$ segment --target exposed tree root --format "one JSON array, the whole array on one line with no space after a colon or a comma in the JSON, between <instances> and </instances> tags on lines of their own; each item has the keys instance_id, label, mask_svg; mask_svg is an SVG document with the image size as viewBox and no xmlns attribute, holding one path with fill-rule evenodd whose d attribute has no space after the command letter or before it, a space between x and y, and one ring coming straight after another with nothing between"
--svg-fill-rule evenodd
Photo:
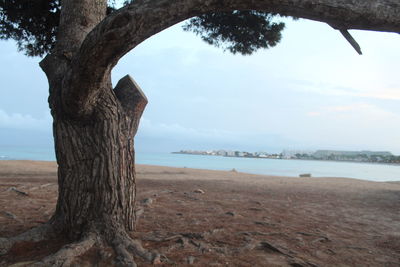
<instances>
[{"instance_id":1,"label":"exposed tree root","mask_svg":"<svg viewBox=\"0 0 400 267\"><path fill-rule=\"evenodd\" d=\"M8 253L11 248L18 242L25 241L31 241L36 242L50 239L54 237L54 231L53 227L49 224L45 224L38 226L16 236L9 238L0 238L0 255L4 255Z\"/></svg>"},{"instance_id":2,"label":"exposed tree root","mask_svg":"<svg viewBox=\"0 0 400 267\"><path fill-rule=\"evenodd\" d=\"M95 233L91 233L80 240L77 242L66 245L57 252L56 253L46 257L40 261L31 266L38 267L43 267L52 266L57 267L66 266L70 266L73 261L79 256L80 256L89 250L98 241L98 237Z\"/></svg>"},{"instance_id":3,"label":"exposed tree root","mask_svg":"<svg viewBox=\"0 0 400 267\"><path fill-rule=\"evenodd\" d=\"M210 231L200 232L172 233L152 232L142 237L143 240L155 242L168 242L168 245L161 250L163 253L175 250L188 249L195 249L202 254L213 252L222 254L224 256L231 255L245 254L253 250L260 250L272 255L273 254L281 255L285 258L288 265L298 267L316 267L316 265L301 258L297 254L297 253L284 246L275 244L269 241L265 240L265 236L286 235L285 233L280 233L276 232L268 233L259 232L255 231L251 232L238 232L239 235L244 235L245 243L241 244L232 244L221 241L215 242L215 235L224 231L224 229L215 229ZM186 259L190 265L193 263L195 259L192 255ZM253 236L263 237L260 239L251 237Z\"/></svg>"},{"instance_id":4,"label":"exposed tree root","mask_svg":"<svg viewBox=\"0 0 400 267\"><path fill-rule=\"evenodd\" d=\"M100 250L100 254L105 256L104 260L111 266L126 267L137 267L135 260L140 258L147 262L153 264L168 263L175 264L164 256L157 252L153 252L143 248L140 241L131 238L127 232L116 224L111 223L94 226L77 242L63 246L60 250L53 254L46 257L30 266L39 267L50 266L67 267L72 266L88 259L87 256L91 254L83 255L93 247ZM245 243L240 244L233 244L215 241L215 236L225 229L214 229L214 230L203 232L191 232L171 233L155 232L149 233L141 237L142 240L160 243L167 243L160 251L165 254L171 251L184 249L195 250L203 254L211 252L216 252L226 256L246 253L252 250L259 250L264 251L269 254L276 254L285 257L289 265L299 267L314 267L314 264L298 257L297 253L284 246L278 245L265 240L265 236L275 235L278 233L248 232L239 232L238 235L244 235ZM12 245L19 241L33 241L35 242L55 237L54 232L52 227L48 225L42 225L13 238L7 239L0 239L0 249L6 252L10 249ZM113 261L112 254L108 253L110 247L116 253ZM194 262L195 258L191 257L187 262ZM312 234L299 233L307 236ZM255 238L252 236L261 237L263 239Z\"/></svg>"},{"instance_id":5,"label":"exposed tree root","mask_svg":"<svg viewBox=\"0 0 400 267\"><path fill-rule=\"evenodd\" d=\"M119 229L118 231L107 229L108 237L112 236L111 240L101 233L101 231L89 230L79 241L65 245L55 253L48 256L30 265L35 267L60 266L66 267L71 266L84 254L93 247L104 250L109 246L115 250L116 257L114 262L116 266L122 267L132 267L137 266L133 257L139 257L148 262L155 264L161 263L161 255L156 252L151 252L143 247L140 241L131 238L125 230ZM49 240L57 237L54 230L53 226L49 224L45 224L34 228L17 236L9 238L0 238L0 255L4 255L8 253L13 246L17 243L27 241L37 242L45 240Z\"/></svg>"},{"instance_id":6,"label":"exposed tree root","mask_svg":"<svg viewBox=\"0 0 400 267\"><path fill-rule=\"evenodd\" d=\"M161 263L161 255L156 252L151 252L143 248L140 241L132 239L126 234L119 234L115 236L113 242L112 240L112 245L117 255L116 259L118 266L137 266L133 259L132 254L138 256L151 263L156 264Z\"/></svg>"}]
</instances>

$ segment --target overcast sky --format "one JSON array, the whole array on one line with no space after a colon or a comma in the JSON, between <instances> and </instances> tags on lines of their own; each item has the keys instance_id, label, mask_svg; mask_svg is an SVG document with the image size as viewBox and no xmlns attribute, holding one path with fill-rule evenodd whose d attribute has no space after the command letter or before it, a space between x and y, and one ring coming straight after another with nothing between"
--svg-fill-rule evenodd
<instances>
[{"instance_id":1,"label":"overcast sky","mask_svg":"<svg viewBox=\"0 0 400 267\"><path fill-rule=\"evenodd\" d=\"M144 42L124 57L113 71L113 84L125 75L130 74L142 88L150 101L144 113L136 142L139 151L165 152L183 149L229 149L255 151L279 152L284 149L388 150L400 155L400 77L399 73L400 51L400 36L396 34L356 31L350 31L362 48L364 55L359 56L340 34L325 24L303 20L295 21L288 20L281 43L275 48L260 51L250 56L233 55L205 44L193 34L182 31L180 25L168 29ZM28 58L17 51L15 43L11 41L0 41L0 62L0 145L11 145L25 143L45 144L51 142L51 122L47 102L48 91L46 78L38 66L39 58Z\"/></svg>"}]
</instances>

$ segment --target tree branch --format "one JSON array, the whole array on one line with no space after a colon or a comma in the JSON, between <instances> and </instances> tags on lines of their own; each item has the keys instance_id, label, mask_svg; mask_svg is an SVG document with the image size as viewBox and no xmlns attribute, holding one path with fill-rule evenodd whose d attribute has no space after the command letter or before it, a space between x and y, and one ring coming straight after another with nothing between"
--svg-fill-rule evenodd
<instances>
[{"instance_id":1,"label":"tree branch","mask_svg":"<svg viewBox=\"0 0 400 267\"><path fill-rule=\"evenodd\" d=\"M143 92L134 80L128 75L126 76L119 80L119 81L114 89L115 94L125 111L127 115L131 118L132 122L132 126L134 135L135 135L138 129L140 119L146 106L148 102L147 98Z\"/></svg>"},{"instance_id":2,"label":"tree branch","mask_svg":"<svg viewBox=\"0 0 400 267\"><path fill-rule=\"evenodd\" d=\"M394 32L400 32L400 2L396 0L355 0L351 1L337 0L207 0L136 0L130 5L111 14L96 26L88 35L81 46L79 51L72 60L73 69L67 78L69 86L63 93L63 98L68 100L67 109L85 113L91 112L90 106L94 104L105 78L121 57L142 42L153 35L183 20L209 12L237 10L258 10L325 22L338 29L357 29Z\"/></svg>"},{"instance_id":3,"label":"tree branch","mask_svg":"<svg viewBox=\"0 0 400 267\"><path fill-rule=\"evenodd\" d=\"M360 46L357 42L346 29L343 29L339 31L356 51L359 55L362 55L361 47Z\"/></svg>"}]
</instances>

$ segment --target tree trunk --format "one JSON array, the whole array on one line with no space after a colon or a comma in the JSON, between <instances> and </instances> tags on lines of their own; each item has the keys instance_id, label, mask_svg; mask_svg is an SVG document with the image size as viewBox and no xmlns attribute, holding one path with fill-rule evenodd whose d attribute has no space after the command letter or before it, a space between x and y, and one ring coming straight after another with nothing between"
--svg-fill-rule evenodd
<instances>
[{"instance_id":1,"label":"tree trunk","mask_svg":"<svg viewBox=\"0 0 400 267\"><path fill-rule=\"evenodd\" d=\"M111 240L117 231L133 231L135 224L135 198L136 192L134 158L134 139L140 118L147 102L146 98L139 88L130 77L126 75L112 91L110 82L103 86L111 90L103 90L94 111L91 116L83 120L78 120L65 116L54 115L54 135L57 161L59 167L58 171L59 193L56 211L51 222L70 238L76 240L80 238L83 233L94 231L101 233L107 240Z\"/></svg>"},{"instance_id":2,"label":"tree trunk","mask_svg":"<svg viewBox=\"0 0 400 267\"><path fill-rule=\"evenodd\" d=\"M129 237L128 232L133 231L136 223L135 204L136 191L134 151L134 139L141 116L147 103L146 97L131 77L126 76L120 80L114 90L111 83L111 67L106 70L96 82L91 81L92 74L85 77L73 75L84 73L87 68L91 68L95 73L96 66L92 66L89 61L83 65L76 63L79 50L87 34L105 17L106 0L63 0L62 12L56 47L40 64L48 78L50 90L49 103L53 118L53 130L58 171L59 194L55 213L48 224L52 231L62 235L77 243L73 248L67 246L56 254L44 260L44 265L60 266L69 262L72 256L83 252L95 244L99 246L109 245L113 247L121 265L134 266L134 262L128 250L150 261L154 260L158 256L147 252L141 246ZM72 90L78 83L79 89Z\"/></svg>"}]
</instances>

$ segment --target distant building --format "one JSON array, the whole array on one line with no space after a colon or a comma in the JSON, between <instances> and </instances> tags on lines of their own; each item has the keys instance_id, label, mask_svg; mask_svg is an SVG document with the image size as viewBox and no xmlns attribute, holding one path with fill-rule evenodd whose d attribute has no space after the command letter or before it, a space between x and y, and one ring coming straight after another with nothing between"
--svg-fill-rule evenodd
<instances>
[{"instance_id":1,"label":"distant building","mask_svg":"<svg viewBox=\"0 0 400 267\"><path fill-rule=\"evenodd\" d=\"M237 155L239 157L243 157L247 155L247 152L238 152Z\"/></svg>"},{"instance_id":2,"label":"distant building","mask_svg":"<svg viewBox=\"0 0 400 267\"><path fill-rule=\"evenodd\" d=\"M228 153L224 150L218 150L217 152L216 150L216 155L222 156L226 156L227 154Z\"/></svg>"},{"instance_id":3,"label":"distant building","mask_svg":"<svg viewBox=\"0 0 400 267\"><path fill-rule=\"evenodd\" d=\"M227 151L226 154L226 156L230 157L234 157L235 155L235 151Z\"/></svg>"},{"instance_id":4,"label":"distant building","mask_svg":"<svg viewBox=\"0 0 400 267\"><path fill-rule=\"evenodd\" d=\"M282 154L282 158L286 159L295 158L297 154L304 155L310 155L310 156L314 154L315 152L316 151L304 150L283 150Z\"/></svg>"},{"instance_id":5,"label":"distant building","mask_svg":"<svg viewBox=\"0 0 400 267\"><path fill-rule=\"evenodd\" d=\"M339 158L343 157L344 158L349 157L366 156L364 157L378 156L383 157L388 156L392 156L392 153L385 151L347 151L327 150L318 150L312 155L316 158L323 158L332 157Z\"/></svg>"}]
</instances>

